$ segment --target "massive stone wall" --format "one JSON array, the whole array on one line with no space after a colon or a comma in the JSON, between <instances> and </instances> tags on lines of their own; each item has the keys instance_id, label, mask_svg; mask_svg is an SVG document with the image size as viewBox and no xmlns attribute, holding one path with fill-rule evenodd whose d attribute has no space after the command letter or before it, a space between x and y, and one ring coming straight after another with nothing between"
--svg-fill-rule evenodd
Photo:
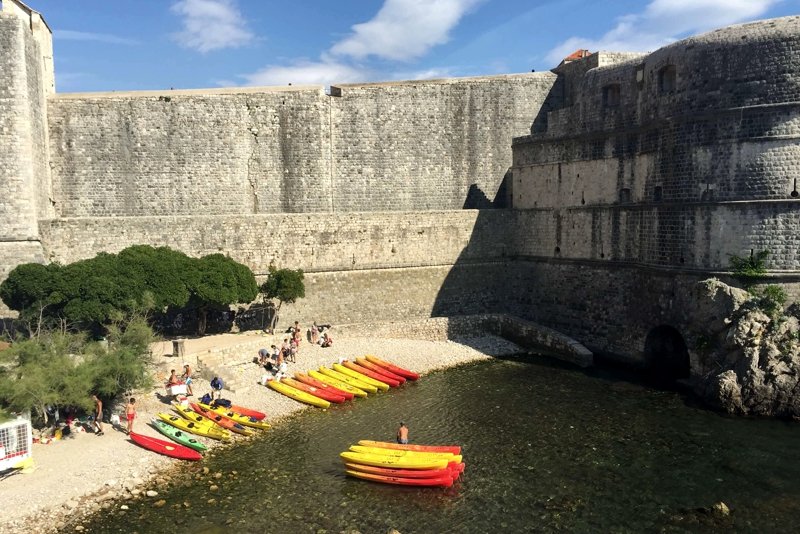
<instances>
[{"instance_id":1,"label":"massive stone wall","mask_svg":"<svg viewBox=\"0 0 800 534\"><path fill-rule=\"evenodd\" d=\"M800 64L796 51L800 43L800 16L731 27L674 43L648 55L607 59L604 52L557 68L568 91L561 107L548 113L545 129L514 141L514 207L551 210L552 218L540 217L548 224L538 248L560 257L624 261L715 270L728 268L728 255L763 249L771 250L770 268L778 270L800 270L797 242L800 205L796 179L800 171Z\"/></svg>"},{"instance_id":2,"label":"massive stone wall","mask_svg":"<svg viewBox=\"0 0 800 534\"><path fill-rule=\"evenodd\" d=\"M317 87L62 95L51 98L49 116L54 192L58 214L63 217L174 215L208 214L213 215L269 213L457 209L464 207L470 193L476 208L493 201L510 166L510 139L525 132L547 97L556 76L550 73L516 75L436 81L332 87L330 97Z\"/></svg>"}]
</instances>

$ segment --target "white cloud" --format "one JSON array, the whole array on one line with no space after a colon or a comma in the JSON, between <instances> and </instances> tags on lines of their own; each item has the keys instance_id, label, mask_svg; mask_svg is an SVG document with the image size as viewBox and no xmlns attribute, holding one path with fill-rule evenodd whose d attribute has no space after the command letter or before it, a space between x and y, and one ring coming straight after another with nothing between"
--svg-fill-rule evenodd
<instances>
[{"instance_id":1,"label":"white cloud","mask_svg":"<svg viewBox=\"0 0 800 534\"><path fill-rule=\"evenodd\" d=\"M240 47L254 41L254 35L249 29L234 0L181 0L172 5L171 10L183 18L183 30L173 35L173 39L183 47L193 49L203 53L219 49Z\"/></svg>"},{"instance_id":2,"label":"white cloud","mask_svg":"<svg viewBox=\"0 0 800 534\"><path fill-rule=\"evenodd\" d=\"M374 56L385 59L406 61L423 56L431 47L448 42L450 30L455 27L466 13L482 0L386 0L383 6L372 20L352 26L353 34L334 45L330 50L331 54L348 56L358 59Z\"/></svg>"},{"instance_id":3,"label":"white cloud","mask_svg":"<svg viewBox=\"0 0 800 534\"><path fill-rule=\"evenodd\" d=\"M689 34L707 31L718 27L749 20L759 17L781 0L652 0L641 13L625 15L617 20L617 25L598 39L579 37L571 37L552 49L547 56L548 61L557 64L566 56L578 49L625 51L651 51Z\"/></svg>"},{"instance_id":4,"label":"white cloud","mask_svg":"<svg viewBox=\"0 0 800 534\"><path fill-rule=\"evenodd\" d=\"M241 76L246 80L246 85L256 85L260 86L279 85L329 85L333 83L345 83L365 81L369 79L369 72L354 66L324 59L320 61L298 60L292 65L270 65L254 73Z\"/></svg>"},{"instance_id":5,"label":"white cloud","mask_svg":"<svg viewBox=\"0 0 800 534\"><path fill-rule=\"evenodd\" d=\"M135 45L140 44L136 40L125 38L110 34L85 32L68 30L56 30L53 34L54 38L58 40L89 41L102 42L110 44Z\"/></svg>"}]
</instances>

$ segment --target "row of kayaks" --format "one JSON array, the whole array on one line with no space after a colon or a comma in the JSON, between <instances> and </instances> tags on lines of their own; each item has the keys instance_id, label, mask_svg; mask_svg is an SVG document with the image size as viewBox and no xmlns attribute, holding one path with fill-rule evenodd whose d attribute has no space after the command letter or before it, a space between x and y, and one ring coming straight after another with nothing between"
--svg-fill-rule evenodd
<instances>
[{"instance_id":1,"label":"row of kayaks","mask_svg":"<svg viewBox=\"0 0 800 534\"><path fill-rule=\"evenodd\" d=\"M253 434L255 429L265 430L271 426L264 421L266 414L242 406L223 407L191 402L187 407L177 403L172 406L178 415L162 412L157 414L157 419L153 419L151 423L153 427L172 441L166 441L135 433L130 434L131 440L145 448L171 457L188 460L198 460L202 458L200 453L207 450L207 446L193 436L201 436L218 440L230 440L233 433L249 436Z\"/></svg>"},{"instance_id":2,"label":"row of kayaks","mask_svg":"<svg viewBox=\"0 0 800 534\"><path fill-rule=\"evenodd\" d=\"M340 363L334 363L330 368L324 367L304 373L296 372L293 378L284 377L279 380L271 380L266 383L268 387L290 398L316 407L327 408L333 403L341 403L359 397L363 397L383 391L387 391L392 387L398 387L408 380L418 380L418 374L371 355L356 359L354 363L345 359Z\"/></svg>"},{"instance_id":3,"label":"row of kayaks","mask_svg":"<svg viewBox=\"0 0 800 534\"><path fill-rule=\"evenodd\" d=\"M362 440L339 455L345 464L347 476L386 484L429 487L450 487L463 471L465 467L459 446L408 445L366 440Z\"/></svg>"}]
</instances>

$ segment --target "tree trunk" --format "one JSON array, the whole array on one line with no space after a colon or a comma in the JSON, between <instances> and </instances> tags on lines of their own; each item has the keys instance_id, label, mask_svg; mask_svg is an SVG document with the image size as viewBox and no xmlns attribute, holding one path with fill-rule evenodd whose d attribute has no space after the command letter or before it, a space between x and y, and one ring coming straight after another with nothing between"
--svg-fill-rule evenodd
<instances>
[{"instance_id":1,"label":"tree trunk","mask_svg":"<svg viewBox=\"0 0 800 534\"><path fill-rule=\"evenodd\" d=\"M275 311L272 318L271 319L271 333L274 334L274 332L278 317L278 313L281 307L282 303L282 301L278 301L278 305L275 309Z\"/></svg>"},{"instance_id":2,"label":"tree trunk","mask_svg":"<svg viewBox=\"0 0 800 534\"><path fill-rule=\"evenodd\" d=\"M202 337L205 333L207 325L207 309L204 307L199 310L198 330L198 334Z\"/></svg>"}]
</instances>

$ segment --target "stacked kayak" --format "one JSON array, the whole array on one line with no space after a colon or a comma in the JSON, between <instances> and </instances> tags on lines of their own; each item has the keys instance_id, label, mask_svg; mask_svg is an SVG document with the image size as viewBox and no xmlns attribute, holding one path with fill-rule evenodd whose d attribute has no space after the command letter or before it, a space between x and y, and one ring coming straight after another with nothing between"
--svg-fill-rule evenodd
<instances>
[{"instance_id":1,"label":"stacked kayak","mask_svg":"<svg viewBox=\"0 0 800 534\"><path fill-rule=\"evenodd\" d=\"M157 414L160 421L169 425L178 430L195 434L213 439L224 440L230 439L230 432L216 425L208 419L202 419L199 421L195 421L162 412ZM157 430L161 431L158 427Z\"/></svg>"},{"instance_id":2,"label":"stacked kayak","mask_svg":"<svg viewBox=\"0 0 800 534\"><path fill-rule=\"evenodd\" d=\"M254 431L229 418L219 414L212 410L210 406L196 403L189 403L190 407L198 414L214 422L218 425L233 432L247 436L253 435Z\"/></svg>"},{"instance_id":3,"label":"stacked kayak","mask_svg":"<svg viewBox=\"0 0 800 534\"><path fill-rule=\"evenodd\" d=\"M208 411L238 423L243 426L264 430L270 428L271 425L254 417L243 415L234 411L233 408L226 408L219 406L210 406L199 402L199 406Z\"/></svg>"},{"instance_id":4,"label":"stacked kayak","mask_svg":"<svg viewBox=\"0 0 800 534\"><path fill-rule=\"evenodd\" d=\"M403 445L385 442L362 440L357 444L339 455L345 463L347 475L353 477L380 483L411 486L434 487L450 487L464 469L459 446Z\"/></svg>"}]
</instances>

